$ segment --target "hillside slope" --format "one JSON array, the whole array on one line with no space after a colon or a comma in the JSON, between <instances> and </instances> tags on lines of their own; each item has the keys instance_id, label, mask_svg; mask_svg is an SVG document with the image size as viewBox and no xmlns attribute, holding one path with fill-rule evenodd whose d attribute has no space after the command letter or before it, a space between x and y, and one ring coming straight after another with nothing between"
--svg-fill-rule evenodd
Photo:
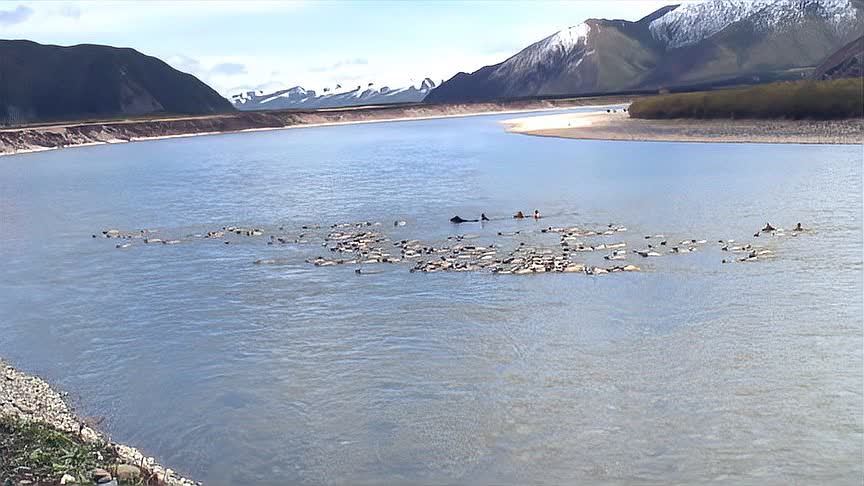
<instances>
[{"instance_id":1,"label":"hillside slope","mask_svg":"<svg viewBox=\"0 0 864 486\"><path fill-rule=\"evenodd\" d=\"M817 66L812 76L813 79L836 79L850 77L860 77L864 76L864 35L849 43L834 53Z\"/></svg>"},{"instance_id":2,"label":"hillside slope","mask_svg":"<svg viewBox=\"0 0 864 486\"><path fill-rule=\"evenodd\" d=\"M193 76L176 70L157 58L144 55L132 49L97 45L55 46L20 40L1 40L0 45L0 124L17 124L38 121L51 121L153 114L210 114L234 111L230 103L205 84Z\"/></svg>"}]
</instances>

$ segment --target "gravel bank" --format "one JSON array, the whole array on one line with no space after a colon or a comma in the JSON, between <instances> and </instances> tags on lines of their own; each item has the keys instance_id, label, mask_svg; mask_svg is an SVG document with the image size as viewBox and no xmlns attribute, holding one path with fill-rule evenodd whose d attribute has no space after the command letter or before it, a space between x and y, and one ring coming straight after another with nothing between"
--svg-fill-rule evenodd
<instances>
[{"instance_id":1,"label":"gravel bank","mask_svg":"<svg viewBox=\"0 0 864 486\"><path fill-rule=\"evenodd\" d=\"M513 119L503 122L511 132L530 135L580 139L631 141L650 141L752 143L837 144L864 144L864 119L833 120L827 121L803 120L717 120L676 119L672 120L651 120L630 118L627 113L620 110L614 113L565 114Z\"/></svg>"},{"instance_id":2,"label":"gravel bank","mask_svg":"<svg viewBox=\"0 0 864 486\"><path fill-rule=\"evenodd\" d=\"M25 374L0 360L0 415L12 417L25 421L42 423L53 427L67 434L77 436L88 442L101 442L113 447L119 457L124 463L138 466L169 486L189 486L201 484L183 477L172 470L157 463L154 458L146 456L136 449L125 445L113 443L97 431L83 423L70 409L64 399L64 395L58 392L42 379Z\"/></svg>"}]
</instances>

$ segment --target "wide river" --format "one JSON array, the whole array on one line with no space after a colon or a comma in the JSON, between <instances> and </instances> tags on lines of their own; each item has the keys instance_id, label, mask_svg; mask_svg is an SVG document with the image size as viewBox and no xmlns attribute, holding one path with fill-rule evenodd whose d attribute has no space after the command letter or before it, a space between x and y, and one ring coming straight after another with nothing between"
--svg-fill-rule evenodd
<instances>
[{"instance_id":1,"label":"wide river","mask_svg":"<svg viewBox=\"0 0 864 486\"><path fill-rule=\"evenodd\" d=\"M581 141L507 134L497 122L519 114L284 130L69 149L0 158L0 356L68 391L80 415L105 418L101 425L115 440L137 446L166 464L207 484L670 484L861 484L864 473L864 366L862 356L862 147ZM570 273L517 276L477 272L411 273L405 265L378 265L380 273L356 275L352 266L315 267L303 261L326 250L316 244L266 245L270 231L363 220L384 222L375 228L394 239L446 240L447 235L466 234L478 241L499 242L499 232L520 231L530 244L557 246L558 237L536 231L545 226L627 226L628 250L646 246L644 235L664 234L669 240L707 239L691 254L645 258L628 253L642 271L598 276ZM223 241L183 238L181 244L115 248L116 241L90 235L109 228L154 230L180 238L228 225L261 226L266 235ZM719 238L772 248L775 257L724 265ZM796 236L752 236L767 221L787 229L799 221L812 231ZM486 224L451 225L451 215L476 218L482 211L494 220ZM511 214L537 208L547 217L514 222ZM260 258L281 258L282 265L255 265Z\"/></svg>"}]
</instances>

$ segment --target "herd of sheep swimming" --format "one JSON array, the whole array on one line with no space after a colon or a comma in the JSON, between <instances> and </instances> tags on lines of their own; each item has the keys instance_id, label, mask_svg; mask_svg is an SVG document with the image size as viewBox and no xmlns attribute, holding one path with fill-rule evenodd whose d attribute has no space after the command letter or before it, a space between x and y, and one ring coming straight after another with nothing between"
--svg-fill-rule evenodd
<instances>
[{"instance_id":1,"label":"herd of sheep swimming","mask_svg":"<svg viewBox=\"0 0 864 486\"><path fill-rule=\"evenodd\" d=\"M227 245L238 242L238 238L262 239L268 245L318 245L323 251L306 262L317 267L355 265L357 274L377 273L368 266L383 264L409 264L411 272L488 272L496 274L521 275L543 273L577 273L591 275L641 271L640 267L627 260L677 255L700 251L709 244L706 239L686 239L674 241L661 234L646 235L638 239L640 248L630 248L622 237L627 231L626 227L614 223L598 228L541 226L509 232L499 231L494 236L495 242L480 243L481 235L459 234L450 236L437 244L413 239L399 239L386 235L383 223L363 222L335 224L328 227L309 225L286 231L284 225L269 231L260 228L227 226L217 230L187 235L180 239L161 238L156 230L123 231L114 229L101 231L102 237L123 240L114 246L118 249L126 249L140 243L147 245L173 245L199 240L218 240ZM728 255L721 263L751 262L773 258L775 251L765 245L720 239L716 242L720 250ZM799 224L787 231L767 224L752 236L770 236L774 237L795 236L810 232ZM255 264L290 264L291 260L283 258L256 259ZM557 244L535 244L534 240L557 235ZM474 221L455 217L451 221L455 226ZM398 221L393 223L394 231L400 231L408 222ZM485 224L489 220L484 215L480 224ZM535 219L540 220L539 212L535 211Z\"/></svg>"}]
</instances>

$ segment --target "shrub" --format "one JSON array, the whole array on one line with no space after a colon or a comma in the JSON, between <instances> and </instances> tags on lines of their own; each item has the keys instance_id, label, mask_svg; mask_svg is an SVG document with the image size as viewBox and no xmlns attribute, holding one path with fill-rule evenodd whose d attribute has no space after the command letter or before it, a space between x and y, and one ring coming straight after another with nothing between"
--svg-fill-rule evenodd
<instances>
[{"instance_id":1,"label":"shrub","mask_svg":"<svg viewBox=\"0 0 864 486\"><path fill-rule=\"evenodd\" d=\"M670 94L639 99L630 104L630 117L654 119L677 118L755 118L830 119L864 117L864 77L837 80L781 82L741 88L702 92Z\"/></svg>"}]
</instances>

